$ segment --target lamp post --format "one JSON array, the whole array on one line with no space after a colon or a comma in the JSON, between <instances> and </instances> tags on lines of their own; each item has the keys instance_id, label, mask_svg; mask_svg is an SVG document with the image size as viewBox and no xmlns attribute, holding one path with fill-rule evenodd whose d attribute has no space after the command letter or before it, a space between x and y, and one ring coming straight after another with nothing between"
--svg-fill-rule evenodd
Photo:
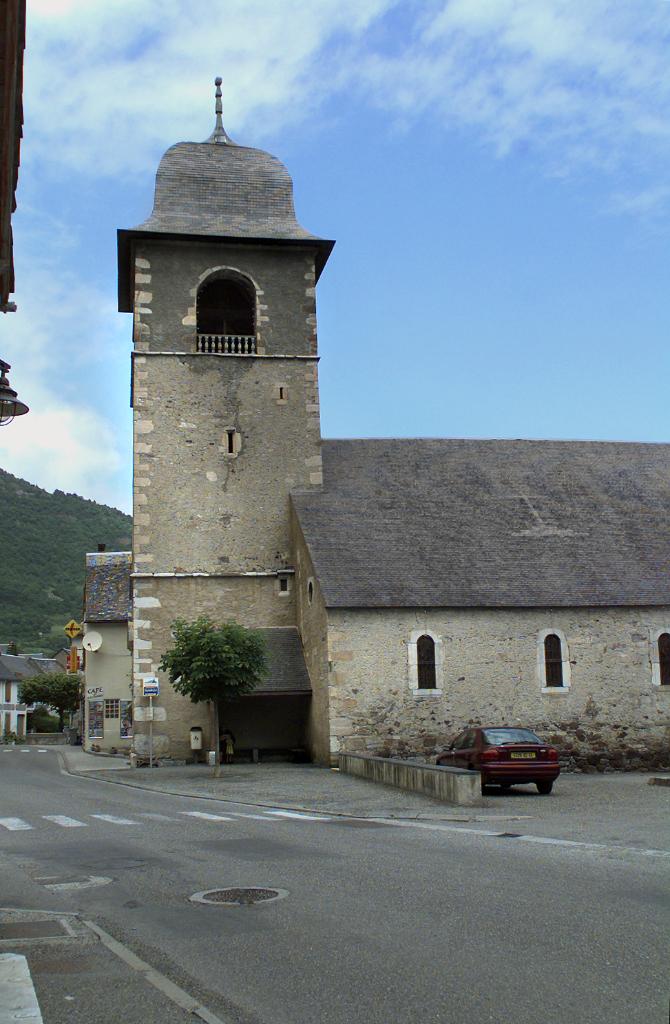
<instances>
[{"instance_id":1,"label":"lamp post","mask_svg":"<svg viewBox=\"0 0 670 1024\"><path fill-rule=\"evenodd\" d=\"M11 367L8 363L0 359L0 427L9 424L17 416L24 415L29 411L29 407L24 403L18 399L17 394L10 386L7 374Z\"/></svg>"}]
</instances>

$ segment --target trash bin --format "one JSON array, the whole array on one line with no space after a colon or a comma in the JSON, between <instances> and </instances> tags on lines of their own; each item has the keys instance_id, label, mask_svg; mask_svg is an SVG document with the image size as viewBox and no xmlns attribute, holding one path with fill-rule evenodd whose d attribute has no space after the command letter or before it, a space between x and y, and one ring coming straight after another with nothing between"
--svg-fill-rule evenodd
<instances>
[{"instance_id":1,"label":"trash bin","mask_svg":"<svg viewBox=\"0 0 670 1024\"><path fill-rule=\"evenodd\" d=\"M216 751L208 751L207 758L207 762L209 766L216 767Z\"/></svg>"}]
</instances>

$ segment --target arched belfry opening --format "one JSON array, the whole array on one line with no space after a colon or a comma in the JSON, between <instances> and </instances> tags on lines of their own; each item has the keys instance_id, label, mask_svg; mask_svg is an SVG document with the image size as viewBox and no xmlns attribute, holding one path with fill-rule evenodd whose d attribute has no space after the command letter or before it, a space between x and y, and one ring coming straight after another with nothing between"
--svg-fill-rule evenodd
<instances>
[{"instance_id":1,"label":"arched belfry opening","mask_svg":"<svg viewBox=\"0 0 670 1024\"><path fill-rule=\"evenodd\" d=\"M197 294L196 316L198 343L198 351L234 354L253 354L256 350L255 293L252 284L242 277L224 276L204 281Z\"/></svg>"}]
</instances>

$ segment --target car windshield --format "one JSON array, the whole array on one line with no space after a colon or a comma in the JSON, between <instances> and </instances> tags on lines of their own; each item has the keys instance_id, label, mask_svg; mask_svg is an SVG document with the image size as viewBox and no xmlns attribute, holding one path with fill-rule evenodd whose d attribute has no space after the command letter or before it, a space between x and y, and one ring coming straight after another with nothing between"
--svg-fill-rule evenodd
<instances>
[{"instance_id":1,"label":"car windshield","mask_svg":"<svg viewBox=\"0 0 670 1024\"><path fill-rule=\"evenodd\" d=\"M486 744L499 745L522 743L531 743L536 744L542 742L536 734L529 730L525 729L503 728L487 729L482 733Z\"/></svg>"}]
</instances>

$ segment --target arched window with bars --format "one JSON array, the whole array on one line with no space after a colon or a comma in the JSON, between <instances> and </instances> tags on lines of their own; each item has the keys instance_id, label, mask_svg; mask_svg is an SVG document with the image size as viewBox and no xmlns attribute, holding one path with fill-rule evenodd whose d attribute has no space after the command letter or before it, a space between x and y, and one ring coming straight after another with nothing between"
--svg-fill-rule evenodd
<instances>
[{"instance_id":1,"label":"arched window with bars","mask_svg":"<svg viewBox=\"0 0 670 1024\"><path fill-rule=\"evenodd\" d=\"M545 686L550 687L564 687L563 670L563 656L561 640L559 636L554 633L549 633L544 640L545 676Z\"/></svg>"},{"instance_id":2,"label":"arched window with bars","mask_svg":"<svg viewBox=\"0 0 670 1024\"><path fill-rule=\"evenodd\" d=\"M670 686L670 633L664 632L658 636L658 648L659 668L660 684Z\"/></svg>"},{"instance_id":3,"label":"arched window with bars","mask_svg":"<svg viewBox=\"0 0 670 1024\"><path fill-rule=\"evenodd\" d=\"M419 689L436 689L436 671L435 644L434 640L431 636L424 634L417 639L417 655L418 685Z\"/></svg>"}]
</instances>

